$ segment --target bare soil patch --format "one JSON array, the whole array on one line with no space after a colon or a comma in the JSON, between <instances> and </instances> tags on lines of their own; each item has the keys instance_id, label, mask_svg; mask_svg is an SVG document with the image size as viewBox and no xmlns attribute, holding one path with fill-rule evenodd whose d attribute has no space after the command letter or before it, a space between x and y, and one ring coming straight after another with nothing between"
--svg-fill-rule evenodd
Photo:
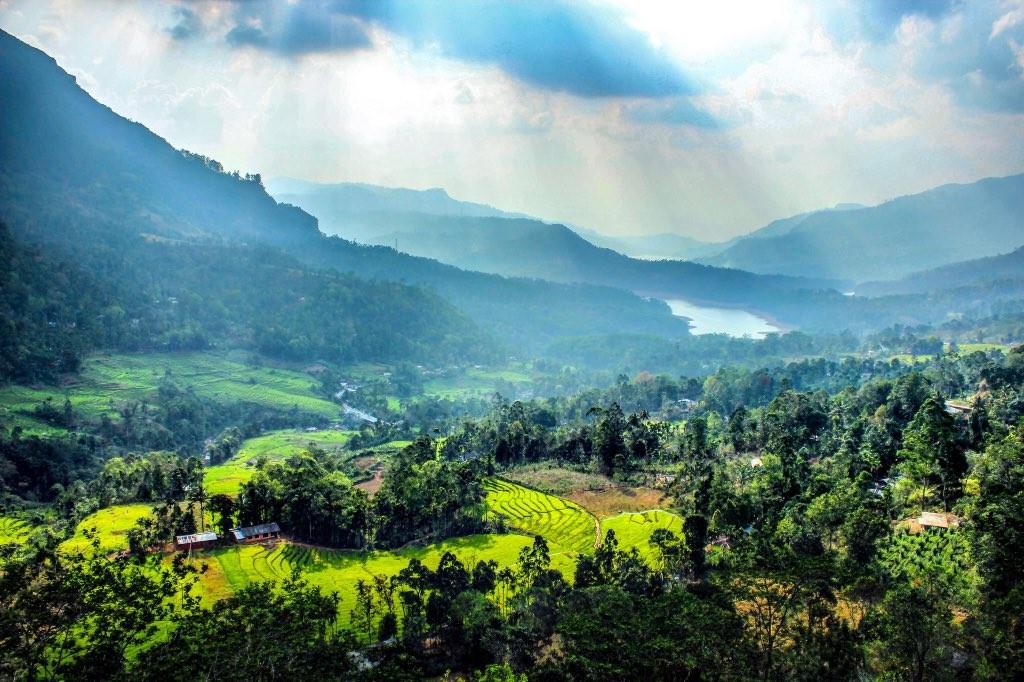
<instances>
[{"instance_id":1,"label":"bare soil patch","mask_svg":"<svg viewBox=\"0 0 1024 682\"><path fill-rule=\"evenodd\" d=\"M549 494L565 496L570 493L588 490L601 490L618 484L606 476L556 467L527 467L501 474L507 479Z\"/></svg>"},{"instance_id":2,"label":"bare soil patch","mask_svg":"<svg viewBox=\"0 0 1024 682\"><path fill-rule=\"evenodd\" d=\"M373 472L373 478L357 483L355 487L365 490L371 498L378 492L382 484L384 472L382 463Z\"/></svg>"},{"instance_id":3,"label":"bare soil patch","mask_svg":"<svg viewBox=\"0 0 1024 682\"><path fill-rule=\"evenodd\" d=\"M668 507L670 500L663 491L644 487L626 487L622 486L598 490L585 490L575 492L565 495L566 499L573 501L586 509L599 518L608 518L624 512L635 512Z\"/></svg>"}]
</instances>

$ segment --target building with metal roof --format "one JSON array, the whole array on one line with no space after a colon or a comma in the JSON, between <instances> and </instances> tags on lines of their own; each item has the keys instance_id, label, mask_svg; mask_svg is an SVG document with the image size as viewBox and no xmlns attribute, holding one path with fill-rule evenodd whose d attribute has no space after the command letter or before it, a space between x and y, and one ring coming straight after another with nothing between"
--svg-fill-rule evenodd
<instances>
[{"instance_id":1,"label":"building with metal roof","mask_svg":"<svg viewBox=\"0 0 1024 682\"><path fill-rule=\"evenodd\" d=\"M280 528L277 522L272 522L255 526L232 529L231 532L236 541L242 543L256 542L269 539L275 539L280 537Z\"/></svg>"},{"instance_id":2,"label":"building with metal roof","mask_svg":"<svg viewBox=\"0 0 1024 682\"><path fill-rule=\"evenodd\" d=\"M174 544L177 550L201 549L211 546L218 540L217 534L212 532L199 533L176 536Z\"/></svg>"}]
</instances>

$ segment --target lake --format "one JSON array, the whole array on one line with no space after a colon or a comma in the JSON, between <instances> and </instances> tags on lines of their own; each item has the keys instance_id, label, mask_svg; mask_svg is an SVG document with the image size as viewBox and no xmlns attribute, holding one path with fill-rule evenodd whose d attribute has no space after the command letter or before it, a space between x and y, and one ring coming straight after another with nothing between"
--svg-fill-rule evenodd
<instances>
[{"instance_id":1,"label":"lake","mask_svg":"<svg viewBox=\"0 0 1024 682\"><path fill-rule=\"evenodd\" d=\"M695 335L721 333L736 337L749 336L753 338L764 338L766 333L782 331L765 319L743 310L703 306L699 306L683 300L673 299L664 301L670 306L673 315L691 318L691 333Z\"/></svg>"}]
</instances>

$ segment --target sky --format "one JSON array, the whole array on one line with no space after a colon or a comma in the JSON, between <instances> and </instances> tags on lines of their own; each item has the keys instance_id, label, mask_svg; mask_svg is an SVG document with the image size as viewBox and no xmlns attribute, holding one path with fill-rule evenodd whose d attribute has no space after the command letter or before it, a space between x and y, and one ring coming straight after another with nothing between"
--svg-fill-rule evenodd
<instances>
[{"instance_id":1,"label":"sky","mask_svg":"<svg viewBox=\"0 0 1024 682\"><path fill-rule=\"evenodd\" d=\"M715 242L746 233L780 217L849 202L871 204L945 184L1024 172L1024 0L720 0L703 2L650 0L442 0L206 0L132 3L101 0L0 0L0 27L54 57L92 96L127 118L140 122L173 144L217 159L228 169L327 182L356 182L421 189L444 187L454 197L618 235L672 232Z\"/></svg>"}]
</instances>

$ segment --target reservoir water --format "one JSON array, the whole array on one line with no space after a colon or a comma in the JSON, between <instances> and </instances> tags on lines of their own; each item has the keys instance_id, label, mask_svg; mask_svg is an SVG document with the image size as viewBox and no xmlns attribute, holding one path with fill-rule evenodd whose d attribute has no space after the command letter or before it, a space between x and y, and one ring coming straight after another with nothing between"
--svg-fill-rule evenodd
<instances>
[{"instance_id":1,"label":"reservoir water","mask_svg":"<svg viewBox=\"0 0 1024 682\"><path fill-rule=\"evenodd\" d=\"M673 315L691 318L691 333L695 335L718 333L722 333L735 337L749 336L753 338L763 338L768 333L781 331L782 330L765 319L744 310L699 306L683 300L673 299L664 301L670 306Z\"/></svg>"}]
</instances>

